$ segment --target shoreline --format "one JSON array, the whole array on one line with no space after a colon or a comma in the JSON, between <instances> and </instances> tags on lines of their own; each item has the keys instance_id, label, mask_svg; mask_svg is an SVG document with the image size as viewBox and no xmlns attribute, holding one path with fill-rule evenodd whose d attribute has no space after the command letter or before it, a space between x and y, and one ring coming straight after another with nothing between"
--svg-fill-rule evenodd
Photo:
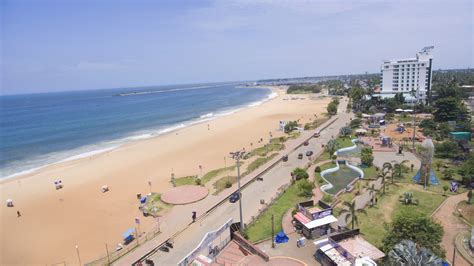
<instances>
[{"instance_id":1,"label":"shoreline","mask_svg":"<svg viewBox=\"0 0 474 266\"><path fill-rule=\"evenodd\" d=\"M284 100L286 93L280 88L272 88L278 92L278 96L257 106L241 110L230 115L222 116L209 122L210 128L203 122L173 132L148 139L136 140L109 151L88 157L47 166L33 173L0 182L1 200L13 199L15 207L0 206L2 214L0 218L0 236L3 254L1 264L51 264L63 261L69 263L74 263L76 258L75 245L81 246L81 256L84 261L91 261L104 253L104 242L111 247L122 241L121 235L126 229L134 226L134 217L143 217L137 207L136 193L164 193L171 188L170 173L175 174L176 178L207 172L235 164L231 159L226 159L230 151L245 147L248 151L262 146L271 138L279 137L285 134L278 130L280 120L299 120L303 124L323 115L327 104L331 100L328 96L317 99L308 98L295 100ZM141 229L146 232L155 225L155 220L150 218L141 218ZM56 191L53 182L58 178L62 180L64 187ZM160 223L164 228L174 222L168 221L165 214ZM209 194L203 201L215 201L220 197ZM105 184L111 189L106 193L101 193L100 188ZM170 211L179 212L182 207L174 206ZM21 217L17 217L16 210L21 211ZM210 187L215 180L211 180Z\"/></svg>"},{"instance_id":2,"label":"shoreline","mask_svg":"<svg viewBox=\"0 0 474 266\"><path fill-rule=\"evenodd\" d=\"M53 167L57 165L93 157L119 149L123 147L140 141L147 140L159 137L178 132L183 129L228 116L266 103L280 96L280 91L283 86L253 86L249 87L238 87L242 89L267 89L271 91L266 97L258 101L250 102L246 104L237 106L208 113L197 118L166 126L163 128L141 130L132 133L128 136L113 140L106 141L101 148L86 151L72 155L58 161L47 163L43 165L24 170L5 176L0 176L0 185L6 183L15 181L21 179L27 178L37 172L49 167ZM87 145L75 148L72 150L77 150L85 147L97 145L95 144L89 144ZM59 151L65 153L68 151ZM144 133L137 134L142 131ZM149 135L146 137L142 137L145 135ZM107 142L109 146L107 147Z\"/></svg>"}]
</instances>

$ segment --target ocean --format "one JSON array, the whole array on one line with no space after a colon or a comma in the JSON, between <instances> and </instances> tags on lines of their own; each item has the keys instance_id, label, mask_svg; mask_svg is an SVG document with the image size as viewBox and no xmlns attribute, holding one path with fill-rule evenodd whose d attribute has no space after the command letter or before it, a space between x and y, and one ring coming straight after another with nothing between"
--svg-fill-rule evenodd
<instances>
[{"instance_id":1,"label":"ocean","mask_svg":"<svg viewBox=\"0 0 474 266\"><path fill-rule=\"evenodd\" d=\"M242 87L242 84L195 84L193 85L180 85L83 91L18 95L0 96L0 178L6 178L30 172L53 163L86 157L116 148L125 143L157 136L198 123L208 121L218 117L231 114L242 109L260 104L276 95L270 89Z\"/></svg>"}]
</instances>

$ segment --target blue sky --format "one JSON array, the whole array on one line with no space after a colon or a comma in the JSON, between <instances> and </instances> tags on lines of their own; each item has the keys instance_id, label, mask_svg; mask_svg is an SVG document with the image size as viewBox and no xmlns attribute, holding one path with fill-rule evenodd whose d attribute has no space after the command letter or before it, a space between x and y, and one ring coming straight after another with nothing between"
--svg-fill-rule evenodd
<instances>
[{"instance_id":1,"label":"blue sky","mask_svg":"<svg viewBox=\"0 0 474 266\"><path fill-rule=\"evenodd\" d=\"M263 79L271 78L378 72L382 59L413 57L418 50L427 45L434 45L435 69L473 67L473 19L474 7L472 1L326 1L280 0L178 1L110 0L82 1L0 0L1 18L1 94L11 94L50 91L61 91L173 84Z\"/></svg>"}]
</instances>

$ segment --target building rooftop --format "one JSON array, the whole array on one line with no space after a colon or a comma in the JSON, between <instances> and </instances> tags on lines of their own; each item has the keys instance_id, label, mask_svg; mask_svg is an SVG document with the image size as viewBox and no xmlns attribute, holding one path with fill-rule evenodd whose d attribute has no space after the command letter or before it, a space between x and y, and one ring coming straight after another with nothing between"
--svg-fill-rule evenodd
<instances>
[{"instance_id":1,"label":"building rooftop","mask_svg":"<svg viewBox=\"0 0 474 266\"><path fill-rule=\"evenodd\" d=\"M374 260L378 260L384 257L386 255L377 248L361 237L359 235L343 240L337 243L341 246L356 258L369 257Z\"/></svg>"}]
</instances>

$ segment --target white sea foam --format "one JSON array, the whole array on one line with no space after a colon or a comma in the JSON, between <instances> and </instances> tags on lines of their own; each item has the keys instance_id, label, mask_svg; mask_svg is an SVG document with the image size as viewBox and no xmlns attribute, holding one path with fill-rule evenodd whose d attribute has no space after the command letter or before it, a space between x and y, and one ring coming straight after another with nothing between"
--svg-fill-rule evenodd
<instances>
[{"instance_id":1,"label":"white sea foam","mask_svg":"<svg viewBox=\"0 0 474 266\"><path fill-rule=\"evenodd\" d=\"M200 118L206 118L214 116L214 113L211 112L200 116Z\"/></svg>"}]
</instances>

